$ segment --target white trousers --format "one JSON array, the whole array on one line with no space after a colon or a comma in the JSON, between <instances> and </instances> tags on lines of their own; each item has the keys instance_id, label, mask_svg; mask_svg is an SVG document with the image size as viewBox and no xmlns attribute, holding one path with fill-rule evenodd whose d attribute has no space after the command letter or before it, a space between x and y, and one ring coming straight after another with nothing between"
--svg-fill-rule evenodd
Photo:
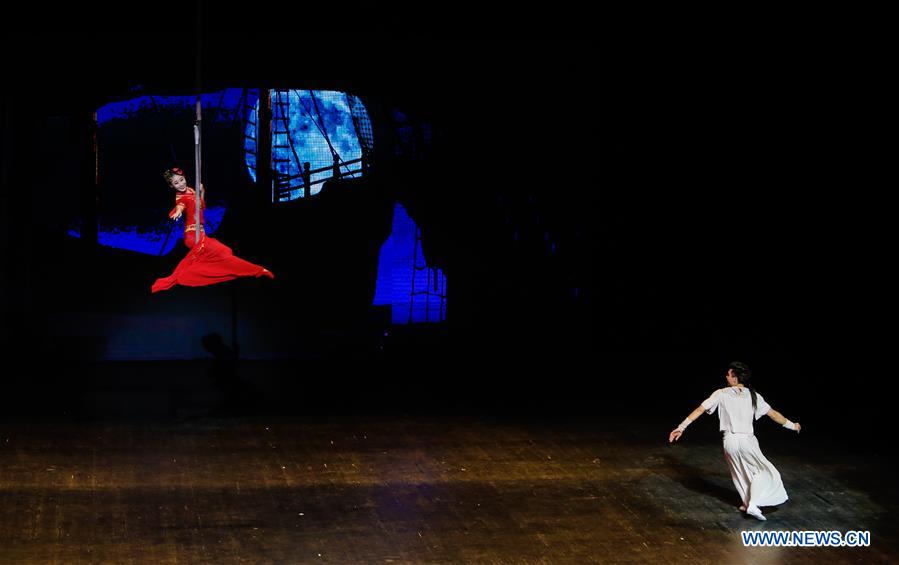
<instances>
[{"instance_id":1,"label":"white trousers","mask_svg":"<svg viewBox=\"0 0 899 565\"><path fill-rule=\"evenodd\" d=\"M723 443L725 457L735 486L744 504L748 508L754 506L773 506L785 502L788 498L779 472L767 458L762 454L756 437L752 434L724 432Z\"/></svg>"}]
</instances>

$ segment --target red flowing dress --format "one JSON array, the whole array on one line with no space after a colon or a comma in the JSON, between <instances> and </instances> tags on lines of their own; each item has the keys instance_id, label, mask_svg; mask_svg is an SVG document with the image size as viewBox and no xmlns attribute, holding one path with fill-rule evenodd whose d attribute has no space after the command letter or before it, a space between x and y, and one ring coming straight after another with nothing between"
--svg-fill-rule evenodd
<instances>
[{"instance_id":1,"label":"red flowing dress","mask_svg":"<svg viewBox=\"0 0 899 565\"><path fill-rule=\"evenodd\" d=\"M185 214L184 244L190 249L187 254L179 263L171 275L157 279L150 289L152 293L167 290L176 285L181 285L193 287L210 285L235 279L241 277L268 277L274 280L274 275L267 269L235 256L230 248L214 238L206 236L202 223L205 206L205 199L201 199L200 221L196 219L196 195L193 189L189 188L184 192L177 195L175 208L168 215L172 219L180 208ZM197 244L195 231L199 223L200 233L199 244Z\"/></svg>"}]
</instances>

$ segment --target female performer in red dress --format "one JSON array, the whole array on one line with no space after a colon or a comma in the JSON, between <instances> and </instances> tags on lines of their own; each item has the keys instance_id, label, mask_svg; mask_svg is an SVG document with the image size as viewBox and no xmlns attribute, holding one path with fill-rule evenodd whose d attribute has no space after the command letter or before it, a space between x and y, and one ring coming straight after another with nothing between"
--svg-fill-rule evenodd
<instances>
[{"instance_id":1,"label":"female performer in red dress","mask_svg":"<svg viewBox=\"0 0 899 565\"><path fill-rule=\"evenodd\" d=\"M231 280L240 277L266 277L274 279L274 275L267 269L234 256L231 249L217 240L206 235L203 226L203 212L205 208L205 201L201 185L201 202L200 219L196 218L196 194L194 189L188 186L182 169L176 167L166 171L163 176L176 193L176 205L168 215L173 220L177 220L186 210L187 214L185 223L184 242L189 250L188 254L181 260L171 275L156 280L151 289L152 293L166 290L178 284L193 287L210 285ZM200 230L199 244L196 243L196 229Z\"/></svg>"}]
</instances>

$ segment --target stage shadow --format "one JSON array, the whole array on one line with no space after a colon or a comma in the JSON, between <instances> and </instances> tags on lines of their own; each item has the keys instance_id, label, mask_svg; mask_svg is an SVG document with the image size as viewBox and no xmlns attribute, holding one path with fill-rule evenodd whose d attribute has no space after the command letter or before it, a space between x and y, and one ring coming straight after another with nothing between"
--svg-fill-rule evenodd
<instances>
[{"instance_id":1,"label":"stage shadow","mask_svg":"<svg viewBox=\"0 0 899 565\"><path fill-rule=\"evenodd\" d=\"M223 397L220 404L203 416L245 416L257 414L260 407L260 393L254 386L240 378L237 372L237 365L239 357L239 348L235 346L231 347L226 344L220 334L212 333L202 337L201 341L204 347L213 357L208 369L208 376Z\"/></svg>"},{"instance_id":2,"label":"stage shadow","mask_svg":"<svg viewBox=\"0 0 899 565\"><path fill-rule=\"evenodd\" d=\"M725 479L721 477L717 480L708 480L709 472L705 469L688 464L670 455L660 456L660 462L654 467L654 471L680 484L685 488L703 496L714 498L728 506L738 508L741 503L738 495L729 477ZM780 507L772 507L762 506L763 513L767 515L775 514ZM745 518L754 520L754 518L744 514ZM719 484L726 481L727 486Z\"/></svg>"},{"instance_id":3,"label":"stage shadow","mask_svg":"<svg viewBox=\"0 0 899 565\"><path fill-rule=\"evenodd\" d=\"M715 498L728 506L738 507L740 503L738 495L733 487L728 488L706 478L709 470L690 465L668 454L659 457L660 462L653 467L654 471L678 483L687 489L703 496Z\"/></svg>"}]
</instances>

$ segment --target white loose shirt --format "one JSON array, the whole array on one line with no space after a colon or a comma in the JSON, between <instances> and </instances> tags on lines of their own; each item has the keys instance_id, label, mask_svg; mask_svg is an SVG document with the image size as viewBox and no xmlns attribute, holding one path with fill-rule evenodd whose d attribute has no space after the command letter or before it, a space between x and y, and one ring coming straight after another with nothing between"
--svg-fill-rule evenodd
<instances>
[{"instance_id":1,"label":"white loose shirt","mask_svg":"<svg viewBox=\"0 0 899 565\"><path fill-rule=\"evenodd\" d=\"M750 391L746 388L734 387L728 387L714 391L701 405L709 415L713 414L717 408L719 416L719 430L734 433L753 433L753 419L758 419L765 415L771 410L771 406L765 401L761 394L756 393L757 403L754 418Z\"/></svg>"}]
</instances>

